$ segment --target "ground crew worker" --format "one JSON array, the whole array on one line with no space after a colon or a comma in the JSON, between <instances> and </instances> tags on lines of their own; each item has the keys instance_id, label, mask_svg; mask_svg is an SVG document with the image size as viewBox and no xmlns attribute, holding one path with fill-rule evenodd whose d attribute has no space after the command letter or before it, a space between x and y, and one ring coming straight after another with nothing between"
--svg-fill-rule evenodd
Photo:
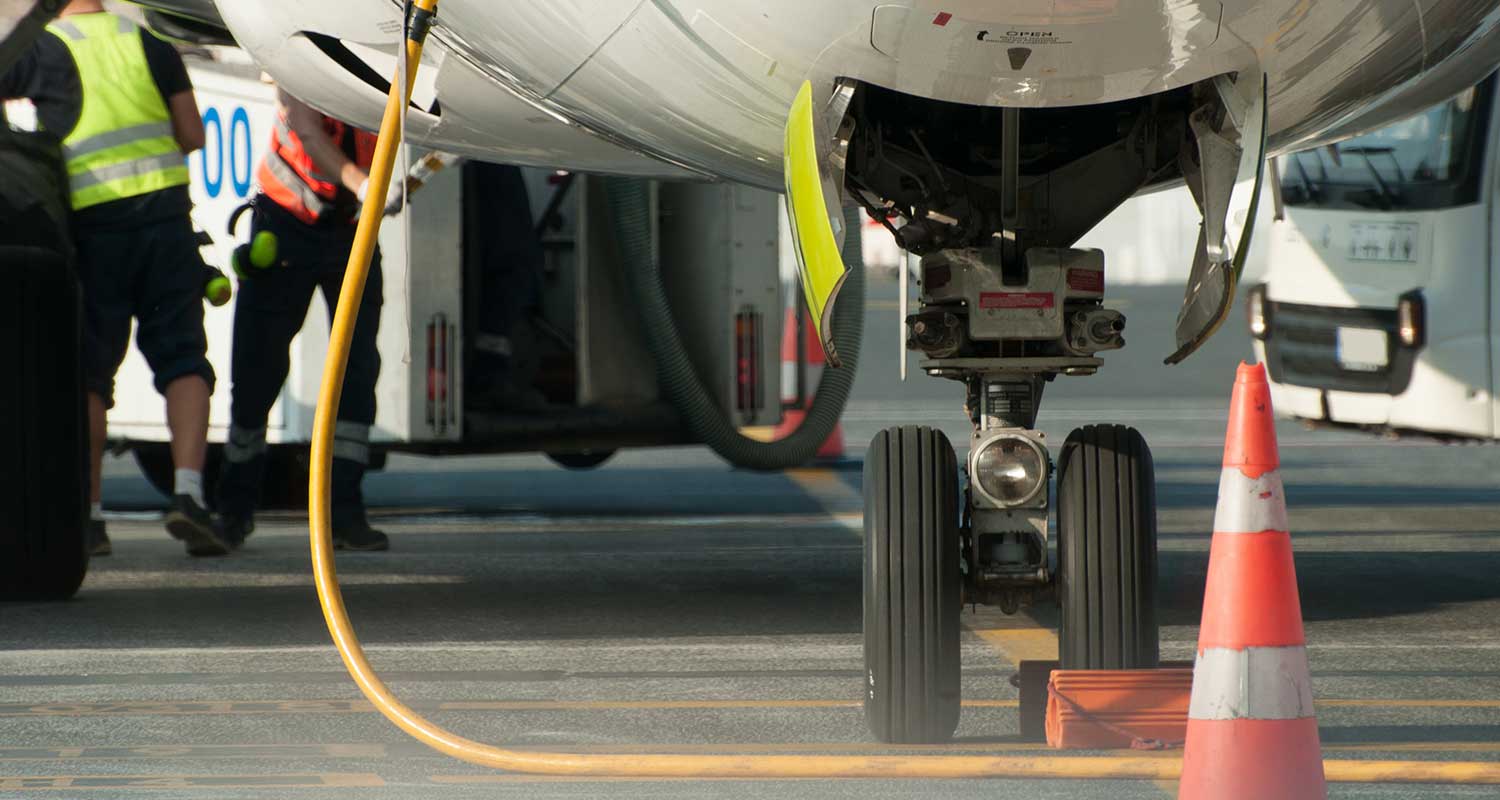
<instances>
[{"instance_id":1,"label":"ground crew worker","mask_svg":"<svg viewBox=\"0 0 1500 800\"><path fill-rule=\"evenodd\" d=\"M316 111L280 90L269 150L256 172L259 192L252 202L252 237L269 230L277 239L277 266L259 271L241 282L236 302L231 369L231 425L217 494L224 537L239 543L254 530L253 518L266 466L266 425L269 411L279 395L289 367L289 344L301 327L314 291L320 288L332 319L354 235L354 221L366 190L376 137ZM360 485L369 460L369 432L375 418L375 386L380 363L376 340L382 300L382 276L378 249L374 255L354 334L333 444L333 539L336 547L357 550L386 550L390 544L385 534L369 527Z\"/></svg>"},{"instance_id":2,"label":"ground crew worker","mask_svg":"<svg viewBox=\"0 0 1500 800\"><path fill-rule=\"evenodd\" d=\"M100 472L106 437L106 410L113 406L114 377L128 349L132 315L138 323L136 342L154 372L156 389L165 396L175 474L172 503L165 522L169 534L183 541L190 555L223 555L230 551L205 508L202 485L210 397L216 377L206 357L202 301L203 264L190 218L189 177L184 155L203 146L204 131L186 69L175 49L127 20L105 12L99 0L73 0L0 82L0 96L31 99L42 128L62 137L70 185L75 248L84 304L83 359L90 434L91 552L102 556L112 551L101 514Z\"/></svg>"}]
</instances>

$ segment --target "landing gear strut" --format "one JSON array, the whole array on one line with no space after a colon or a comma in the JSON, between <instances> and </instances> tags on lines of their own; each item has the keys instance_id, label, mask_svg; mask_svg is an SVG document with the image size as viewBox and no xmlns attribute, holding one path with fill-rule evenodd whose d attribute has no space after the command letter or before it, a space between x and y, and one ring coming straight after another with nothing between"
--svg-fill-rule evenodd
<instances>
[{"instance_id":1,"label":"landing gear strut","mask_svg":"<svg viewBox=\"0 0 1500 800\"><path fill-rule=\"evenodd\" d=\"M1123 346L1124 316L1103 306L1103 256L1098 251L1031 247L1020 264L1007 263L1006 248L944 250L924 258L921 306L909 319L910 346L928 355L919 365L930 374L964 383L972 431L962 477L952 447L940 432L918 427L897 427L877 434L866 459L864 613L867 721L878 740L896 743L937 743L952 737L960 706L958 629L963 605L989 604L1012 614L1050 594L1061 606L1060 655L1063 668L1114 669L1154 667L1158 657L1154 475L1150 451L1137 430L1100 424L1075 430L1063 445L1055 467L1045 437L1035 426L1044 386L1059 375L1092 375L1102 363L1094 353ZM1057 506L1056 559L1049 550L1049 485L1055 471Z\"/></svg>"},{"instance_id":2,"label":"landing gear strut","mask_svg":"<svg viewBox=\"0 0 1500 800\"><path fill-rule=\"evenodd\" d=\"M893 742L937 742L952 736L957 712L957 655L951 637L963 605L987 604L1011 614L1048 597L1061 605L1059 640L1062 667L1083 669L1142 668L1157 665L1155 496L1151 453L1139 432L1120 426L1087 426L1074 432L1054 451L1035 425L1044 387L1059 376L1092 375L1103 365L1098 353L1123 347L1124 315L1104 306L1104 254L1070 247L1122 202L1147 187L1182 179L1192 192L1203 219L1169 363L1177 363L1201 347L1228 315L1247 252L1266 156L1267 82L1258 70L1242 70L1140 99L1086 108L997 108L928 101L875 85L840 83L812 124L810 105L793 114L788 123L788 196L804 225L796 229L805 287L819 303L830 302L839 284L828 268L831 237L817 224L827 202L811 172L880 219L903 249L922 256L920 306L906 318L907 348L921 352L923 371L964 384L971 430L967 457L952 460L957 499L945 493L947 442L927 429L895 428L879 435L867 461L865 612L867 716L877 738ZM1228 216L1236 186L1254 179L1242 234L1231 244ZM920 481L916 488L889 478L896 473ZM957 551L957 579L944 564Z\"/></svg>"}]
</instances>

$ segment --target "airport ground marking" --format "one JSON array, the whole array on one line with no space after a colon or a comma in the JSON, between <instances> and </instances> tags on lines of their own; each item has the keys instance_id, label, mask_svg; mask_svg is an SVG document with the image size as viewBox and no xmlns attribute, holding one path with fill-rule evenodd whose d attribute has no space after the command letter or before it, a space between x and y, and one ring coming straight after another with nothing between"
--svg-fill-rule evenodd
<instances>
[{"instance_id":1,"label":"airport ground marking","mask_svg":"<svg viewBox=\"0 0 1500 800\"><path fill-rule=\"evenodd\" d=\"M0 776L0 790L10 791L63 790L86 790L111 791L153 789L184 790L267 789L356 788L376 788L385 786L384 780L374 773L292 773L275 775L200 775L178 774L148 775L70 775Z\"/></svg>"},{"instance_id":2,"label":"airport ground marking","mask_svg":"<svg viewBox=\"0 0 1500 800\"><path fill-rule=\"evenodd\" d=\"M1000 654L1009 665L1018 667L1022 660L1037 660L1050 661L1058 659L1058 641L1054 632L1044 628L987 628L989 629L970 629Z\"/></svg>"},{"instance_id":3,"label":"airport ground marking","mask_svg":"<svg viewBox=\"0 0 1500 800\"><path fill-rule=\"evenodd\" d=\"M184 716L346 714L375 714L374 706L363 700L223 700L215 701L140 701L89 703L0 704L0 717ZM423 710L444 712L503 711L567 712L629 710L731 710L752 711L766 709L859 709L863 702L857 698L805 698L747 699L695 699L691 700L645 699L558 700L552 699L468 700L413 704ZM1483 699L1319 698L1316 705L1326 708L1417 709L1500 709L1500 700ZM971 709L1015 709L1019 703L1014 698L971 698L963 700L963 707ZM1036 648L1026 658L1044 656L1044 644L1032 640L1039 637L1017 637L1023 645ZM1026 653L1019 645L1013 652Z\"/></svg>"},{"instance_id":4,"label":"airport ground marking","mask_svg":"<svg viewBox=\"0 0 1500 800\"><path fill-rule=\"evenodd\" d=\"M44 761L156 761L177 759L264 760L314 757L383 760L412 754L394 751L386 743L317 743L272 745L258 744L18 747L0 747L0 762ZM1052 751L1046 743L1005 741L963 742L929 745L890 745L873 742L843 742L594 743L518 745L513 748L519 752L562 749L571 753L657 753L662 751L732 755L770 753L775 754L866 753L887 755L945 753L1035 753ZM1476 754L1500 753L1500 741L1396 741L1324 744L1325 752L1377 754L1381 753ZM76 779L81 776L37 776L27 779L41 784ZM157 776L156 780L179 779L183 776ZM414 746L415 752L425 755L429 752ZM64 788L55 785L24 788ZM1170 751L1153 754L1170 758ZM289 776L270 776L281 781Z\"/></svg>"},{"instance_id":5,"label":"airport ground marking","mask_svg":"<svg viewBox=\"0 0 1500 800\"><path fill-rule=\"evenodd\" d=\"M848 502L864 503L862 494L843 480L837 472L831 469L820 467L791 468L784 473L787 477L798 485L808 496L817 501L831 512L838 506ZM862 521L862 511L858 515Z\"/></svg>"},{"instance_id":6,"label":"airport ground marking","mask_svg":"<svg viewBox=\"0 0 1500 800\"><path fill-rule=\"evenodd\" d=\"M0 717L160 716L375 713L374 707L364 700L340 700L324 701L302 700L278 701L142 701L107 703L0 704ZM493 700L451 701L412 705L426 710L445 711L553 711L771 709L802 708L860 708L862 700L856 698L841 699L735 699L713 700ZM993 699L966 699L963 705L968 708L1016 708L1015 699L997 698Z\"/></svg>"},{"instance_id":7,"label":"airport ground marking","mask_svg":"<svg viewBox=\"0 0 1500 800\"><path fill-rule=\"evenodd\" d=\"M0 747L0 761L70 760L267 759L281 760L294 758L383 759L390 755L389 746L380 743L347 744L329 743L304 744L167 744L100 746Z\"/></svg>"}]
</instances>

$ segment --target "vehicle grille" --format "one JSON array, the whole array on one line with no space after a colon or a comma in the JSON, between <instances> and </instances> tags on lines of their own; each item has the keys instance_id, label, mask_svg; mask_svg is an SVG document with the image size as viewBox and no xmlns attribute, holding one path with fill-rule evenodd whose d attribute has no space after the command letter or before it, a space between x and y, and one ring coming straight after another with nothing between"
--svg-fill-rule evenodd
<instances>
[{"instance_id":1,"label":"vehicle grille","mask_svg":"<svg viewBox=\"0 0 1500 800\"><path fill-rule=\"evenodd\" d=\"M1292 385L1328 390L1400 395L1409 385L1417 348L1400 347L1397 337L1397 314L1395 309L1337 308L1267 301L1268 333L1265 339L1267 365L1272 380ZM1388 365L1372 370L1347 369L1339 362L1337 351L1337 331L1341 326L1384 330L1388 339Z\"/></svg>"}]
</instances>

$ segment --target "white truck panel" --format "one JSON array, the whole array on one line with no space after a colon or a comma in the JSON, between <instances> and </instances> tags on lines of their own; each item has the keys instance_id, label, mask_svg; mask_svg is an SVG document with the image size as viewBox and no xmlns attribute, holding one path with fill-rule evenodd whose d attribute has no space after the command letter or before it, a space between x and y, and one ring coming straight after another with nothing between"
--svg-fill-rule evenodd
<instances>
[{"instance_id":1,"label":"white truck panel","mask_svg":"<svg viewBox=\"0 0 1500 800\"><path fill-rule=\"evenodd\" d=\"M450 418L441 425L427 423L427 375L426 324L441 313L452 327L448 352L455 354L448 384L458 387L461 317L459 174L451 171L436 174L413 200L411 211L386 220L381 235L384 277L383 317L378 344L383 358L377 390L377 419L372 436L376 441L457 440L459 398L450 393ZM189 157L194 224L211 235L215 244L202 250L206 261L232 276L228 258L237 243L248 237L249 219L241 218L237 237L225 229L231 211L254 194L253 171L265 154L274 117L274 88L241 69L237 75L200 62L190 62L189 69L207 129L207 147ZM308 441L327 342L328 315L320 292L311 303L301 332L290 344L290 370L280 398L268 417L268 440L274 443ZM146 441L166 441L163 401L154 389L150 369L133 345L116 378L116 407L109 413L110 436ZM205 327L218 384L211 401L210 441L222 441L229 424L233 303L221 308L205 307ZM406 223L412 224L411 241L423 267L415 273L408 269Z\"/></svg>"}]
</instances>

